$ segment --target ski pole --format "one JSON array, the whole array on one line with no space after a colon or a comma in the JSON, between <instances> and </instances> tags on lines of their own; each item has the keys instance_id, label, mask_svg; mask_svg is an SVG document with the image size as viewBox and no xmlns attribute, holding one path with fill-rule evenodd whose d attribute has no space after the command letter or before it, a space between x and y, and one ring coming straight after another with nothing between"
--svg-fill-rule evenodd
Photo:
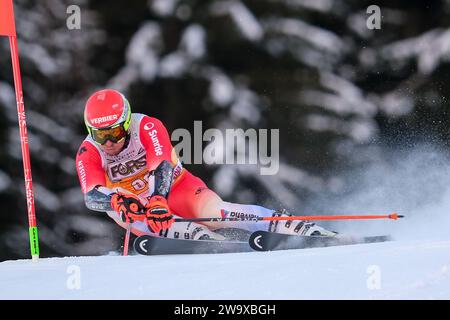
<instances>
[{"instance_id":1,"label":"ski pole","mask_svg":"<svg viewBox=\"0 0 450 320\"><path fill-rule=\"evenodd\" d=\"M124 245L123 256L127 256L128 254L129 243L131 230L131 222L128 222L127 224L125 237L124 241Z\"/></svg>"},{"instance_id":2,"label":"ski pole","mask_svg":"<svg viewBox=\"0 0 450 320\"><path fill-rule=\"evenodd\" d=\"M389 219L396 220L405 216L395 213L390 213L392 214L372 215L331 215L297 216L275 217L248 217L214 218L213 217L207 218L191 218L187 219L181 218L176 218L174 222L219 222L242 221L251 221L255 222L262 221L275 221L298 220L361 220L384 219Z\"/></svg>"}]
</instances>

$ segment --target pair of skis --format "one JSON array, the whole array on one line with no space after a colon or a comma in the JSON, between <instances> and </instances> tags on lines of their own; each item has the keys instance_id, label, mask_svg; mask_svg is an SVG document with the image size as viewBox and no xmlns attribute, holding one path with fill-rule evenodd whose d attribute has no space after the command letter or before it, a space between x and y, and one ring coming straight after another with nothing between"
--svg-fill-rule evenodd
<instances>
[{"instance_id":1,"label":"pair of skis","mask_svg":"<svg viewBox=\"0 0 450 320\"><path fill-rule=\"evenodd\" d=\"M154 237L146 235L138 237L134 242L134 248L137 253L144 255L173 254L212 253L247 252L254 251L266 251L309 248L356 244L389 241L390 236L360 237L353 237L337 235L333 237L288 235L268 232L266 231L256 231L249 237L248 241L228 241L206 240L192 240L161 238ZM338 216L325 215L319 216L286 216L239 218L235 217L223 218L204 218L184 219L176 218L175 222L196 222L198 223L207 222L252 221L265 221L314 220L334 220L389 219L396 220L404 217L395 213L391 214L378 215ZM128 245L130 230L128 227L125 239L124 255L128 255Z\"/></svg>"},{"instance_id":2,"label":"pair of skis","mask_svg":"<svg viewBox=\"0 0 450 320\"><path fill-rule=\"evenodd\" d=\"M223 253L247 252L256 251L269 251L293 249L299 249L334 246L360 244L367 243L382 242L391 240L389 236L360 237L336 236L332 237L316 236L302 236L281 234L264 231L257 231L252 233L248 241L228 241L206 240L192 240L160 238L144 235L135 239L134 244L134 249L138 254L145 255L178 254L200 254Z\"/></svg>"}]
</instances>

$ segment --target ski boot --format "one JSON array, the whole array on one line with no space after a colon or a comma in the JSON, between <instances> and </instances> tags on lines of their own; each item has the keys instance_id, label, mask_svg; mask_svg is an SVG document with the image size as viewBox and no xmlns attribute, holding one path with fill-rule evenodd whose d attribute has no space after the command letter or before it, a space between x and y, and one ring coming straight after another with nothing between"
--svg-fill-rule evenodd
<instances>
[{"instance_id":1,"label":"ski boot","mask_svg":"<svg viewBox=\"0 0 450 320\"><path fill-rule=\"evenodd\" d=\"M222 241L227 239L225 237L211 230L203 225L191 222L177 222L169 229L164 232L160 232L159 236L168 238L177 239L205 240L217 240Z\"/></svg>"},{"instance_id":2,"label":"ski boot","mask_svg":"<svg viewBox=\"0 0 450 320\"><path fill-rule=\"evenodd\" d=\"M278 233L293 235L308 236L316 236L333 237L337 235L337 232L327 230L319 226L314 223L307 220L297 221L291 220L283 221L279 221L275 220L270 222L268 231ZM271 215L274 217L291 216L293 215L284 209L276 211Z\"/></svg>"}]
</instances>

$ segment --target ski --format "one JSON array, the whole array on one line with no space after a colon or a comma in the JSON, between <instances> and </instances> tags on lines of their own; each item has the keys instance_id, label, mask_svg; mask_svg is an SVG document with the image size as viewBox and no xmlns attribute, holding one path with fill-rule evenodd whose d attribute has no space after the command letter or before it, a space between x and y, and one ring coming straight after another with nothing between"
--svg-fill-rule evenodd
<instances>
[{"instance_id":1,"label":"ski","mask_svg":"<svg viewBox=\"0 0 450 320\"><path fill-rule=\"evenodd\" d=\"M306 236L290 235L275 233L264 231L257 231L252 233L249 240L249 244L252 249L256 251L272 251L276 250L299 249L323 247L347 245L360 244L367 243L382 242L391 240L390 236L385 235L379 236L360 237L342 236L331 237L315 236Z\"/></svg>"},{"instance_id":2,"label":"ski","mask_svg":"<svg viewBox=\"0 0 450 320\"><path fill-rule=\"evenodd\" d=\"M249 238L248 242L238 241L197 240L187 239L158 238L153 236L145 235L136 238L134 242L134 251L139 254L144 255L186 254L205 254L228 253L259 251L271 251L293 249L301 249L360 244L390 241L391 237L386 235L378 236L360 237L340 236L332 237L310 236L302 236L281 234L264 231L255 231Z\"/></svg>"},{"instance_id":3,"label":"ski","mask_svg":"<svg viewBox=\"0 0 450 320\"><path fill-rule=\"evenodd\" d=\"M136 238L134 242L134 249L138 254L145 255L179 254L205 254L224 253L247 252L253 251L248 242L234 241L201 240L181 239L161 238L153 237L148 235L144 235Z\"/></svg>"}]
</instances>

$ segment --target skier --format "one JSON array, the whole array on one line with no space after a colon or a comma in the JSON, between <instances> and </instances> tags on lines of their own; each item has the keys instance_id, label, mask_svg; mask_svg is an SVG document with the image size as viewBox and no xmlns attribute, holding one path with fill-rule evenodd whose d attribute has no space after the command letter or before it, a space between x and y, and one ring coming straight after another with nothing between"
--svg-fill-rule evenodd
<instances>
[{"instance_id":1,"label":"skier","mask_svg":"<svg viewBox=\"0 0 450 320\"><path fill-rule=\"evenodd\" d=\"M291 215L285 210L274 210L255 205L237 204L224 201L199 178L195 176L183 167L171 143L168 132L160 120L146 115L132 112L128 101L123 94L115 90L105 89L93 93L87 101L84 112L84 120L89 134L79 148L76 158L76 163L78 175L87 208L92 210L105 212L118 224L124 228L131 222L131 232L138 236L146 234L161 237L192 239L207 239L222 240L226 239L221 231L224 227L244 230L248 233L258 230L264 230L287 234L332 236L336 234L308 221L261 221L257 223L251 221L211 222L202 224L186 222L174 222L174 217L192 218L211 217L225 218L229 217L286 216Z\"/></svg>"}]
</instances>

